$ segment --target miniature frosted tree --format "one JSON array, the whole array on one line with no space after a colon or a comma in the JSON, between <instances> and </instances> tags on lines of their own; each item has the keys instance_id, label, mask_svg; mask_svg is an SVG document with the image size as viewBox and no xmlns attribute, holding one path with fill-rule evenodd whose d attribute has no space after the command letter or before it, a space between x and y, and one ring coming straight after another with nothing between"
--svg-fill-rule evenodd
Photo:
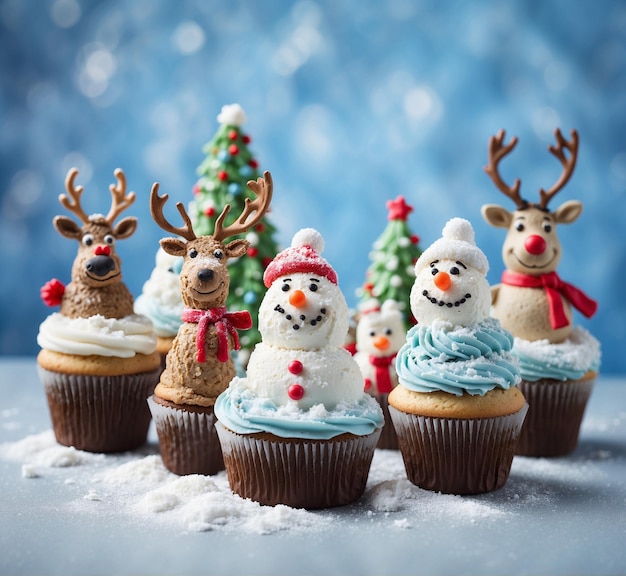
<instances>
[{"instance_id":1,"label":"miniature frosted tree","mask_svg":"<svg viewBox=\"0 0 626 576\"><path fill-rule=\"evenodd\" d=\"M366 273L366 280L362 287L356 291L362 305L372 298L377 298L381 303L387 300L394 300L398 303L403 315L406 330L416 322L410 311L409 298L411 289L414 282L414 266L421 253L419 246L419 237L411 232L407 223L408 216L414 209L407 204L402 196L398 196L395 200L389 200L386 204L388 211L388 225L374 244L370 256L371 263Z\"/></svg>"},{"instance_id":2,"label":"miniature frosted tree","mask_svg":"<svg viewBox=\"0 0 626 576\"><path fill-rule=\"evenodd\" d=\"M213 139L204 146L203 151L207 156L198 169L199 179L193 189L194 199L189 205L189 212L195 232L199 235L211 234L214 229L215 221L225 204L231 204L230 218L226 217L225 226L229 225L243 209L246 198L254 198L246 183L261 176L257 161L249 149L250 137L241 130L246 120L245 113L239 104L225 105L217 118L220 125ZM275 227L265 217L244 236L251 244L246 255L229 262L231 286L226 308L230 310L249 310L253 320L253 327L241 336L242 364L246 364L249 353L261 339L257 323L259 305L265 292L263 277L265 268L278 252L278 247L274 239Z\"/></svg>"}]
</instances>

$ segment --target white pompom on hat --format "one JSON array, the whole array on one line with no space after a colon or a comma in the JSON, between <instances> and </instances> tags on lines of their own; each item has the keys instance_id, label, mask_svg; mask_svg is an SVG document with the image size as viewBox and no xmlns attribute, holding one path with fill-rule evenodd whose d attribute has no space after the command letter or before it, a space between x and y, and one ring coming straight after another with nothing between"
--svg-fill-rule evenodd
<instances>
[{"instance_id":1,"label":"white pompom on hat","mask_svg":"<svg viewBox=\"0 0 626 576\"><path fill-rule=\"evenodd\" d=\"M335 271L325 259L320 256L324 248L324 239L318 231L312 228L305 228L297 232L293 237L290 247L280 252L267 267L264 274L264 284L268 289L277 278L296 273L310 273L326 278L335 285L337 284L337 276Z\"/></svg>"},{"instance_id":2,"label":"white pompom on hat","mask_svg":"<svg viewBox=\"0 0 626 576\"><path fill-rule=\"evenodd\" d=\"M422 270L435 260L458 260L486 275L489 269L488 261L484 253L476 246L474 231L470 222L462 218L454 217L447 222L442 231L442 237L436 241L421 254L415 265L415 276Z\"/></svg>"}]
</instances>

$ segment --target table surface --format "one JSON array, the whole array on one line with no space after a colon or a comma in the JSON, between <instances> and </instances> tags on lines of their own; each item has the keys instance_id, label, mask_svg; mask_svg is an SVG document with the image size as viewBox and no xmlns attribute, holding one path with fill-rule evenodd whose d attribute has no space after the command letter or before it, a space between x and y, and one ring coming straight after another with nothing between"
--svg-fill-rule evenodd
<instances>
[{"instance_id":1,"label":"table surface","mask_svg":"<svg viewBox=\"0 0 626 576\"><path fill-rule=\"evenodd\" d=\"M133 514L129 504L143 496L129 491L123 499L124 486L114 485L104 492L93 482L98 473L136 462L155 462L160 457L153 428L147 445L139 451L121 456L108 456L76 466L59 466L7 457L12 447L25 442L44 445L52 443L46 402L33 359L4 358L0 363L0 574L224 574L242 575L365 574L626 574L626 378L599 378L585 414L578 449L567 457L552 459L515 458L506 487L492 493L469 497L442 495L421 490L406 481L398 452L377 450L365 495L359 502L346 507L302 514L311 521L263 534L226 516L218 523L201 528L166 520L165 514ZM222 501L251 505L223 491ZM259 506L258 515L271 514L274 510ZM215 476L227 489L225 474Z\"/></svg>"}]
</instances>

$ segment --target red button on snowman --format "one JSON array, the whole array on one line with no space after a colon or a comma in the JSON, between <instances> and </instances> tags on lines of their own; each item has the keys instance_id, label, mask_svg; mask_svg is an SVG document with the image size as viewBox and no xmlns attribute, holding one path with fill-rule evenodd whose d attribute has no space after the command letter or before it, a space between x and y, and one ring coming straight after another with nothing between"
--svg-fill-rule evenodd
<instances>
[{"instance_id":1,"label":"red button on snowman","mask_svg":"<svg viewBox=\"0 0 626 576\"><path fill-rule=\"evenodd\" d=\"M336 272L321 255L325 242L317 229L307 228L295 233L290 247L279 253L266 269L264 279L267 290L259 309L259 329L262 339L251 355L247 369L247 387L258 396L265 397L288 410L307 410L317 405L332 411L339 403L359 401L363 391L363 381L358 365L343 345L348 331L349 317L347 303L338 285Z\"/></svg>"}]
</instances>

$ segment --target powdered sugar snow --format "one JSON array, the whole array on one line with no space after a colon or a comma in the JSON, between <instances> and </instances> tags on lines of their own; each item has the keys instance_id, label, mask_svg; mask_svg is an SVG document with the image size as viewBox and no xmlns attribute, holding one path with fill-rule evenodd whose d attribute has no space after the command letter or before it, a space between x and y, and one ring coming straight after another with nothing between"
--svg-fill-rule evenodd
<instances>
[{"instance_id":1,"label":"powdered sugar snow","mask_svg":"<svg viewBox=\"0 0 626 576\"><path fill-rule=\"evenodd\" d=\"M266 535L284 530L321 530L348 516L362 524L372 520L396 530L421 529L435 518L461 523L491 522L518 514L522 508L534 505L544 507L554 503L558 496L551 488L539 488L541 478L582 482L603 476L593 462L579 463L563 460L550 461L543 459L515 458L510 482L497 493L471 497L447 495L422 490L407 481L401 456L398 451L376 450L365 494L358 503L348 507L312 512L281 505L271 507L241 498L230 491L225 472L210 476L195 475L177 476L165 468L155 446L149 444L144 450L120 455L92 454L57 444L53 432L49 430L15 442L0 444L0 459L21 463L23 481L33 478L54 484L53 488L66 497L73 513L126 515L140 522L145 521L179 531L233 530Z\"/></svg>"}]
</instances>

